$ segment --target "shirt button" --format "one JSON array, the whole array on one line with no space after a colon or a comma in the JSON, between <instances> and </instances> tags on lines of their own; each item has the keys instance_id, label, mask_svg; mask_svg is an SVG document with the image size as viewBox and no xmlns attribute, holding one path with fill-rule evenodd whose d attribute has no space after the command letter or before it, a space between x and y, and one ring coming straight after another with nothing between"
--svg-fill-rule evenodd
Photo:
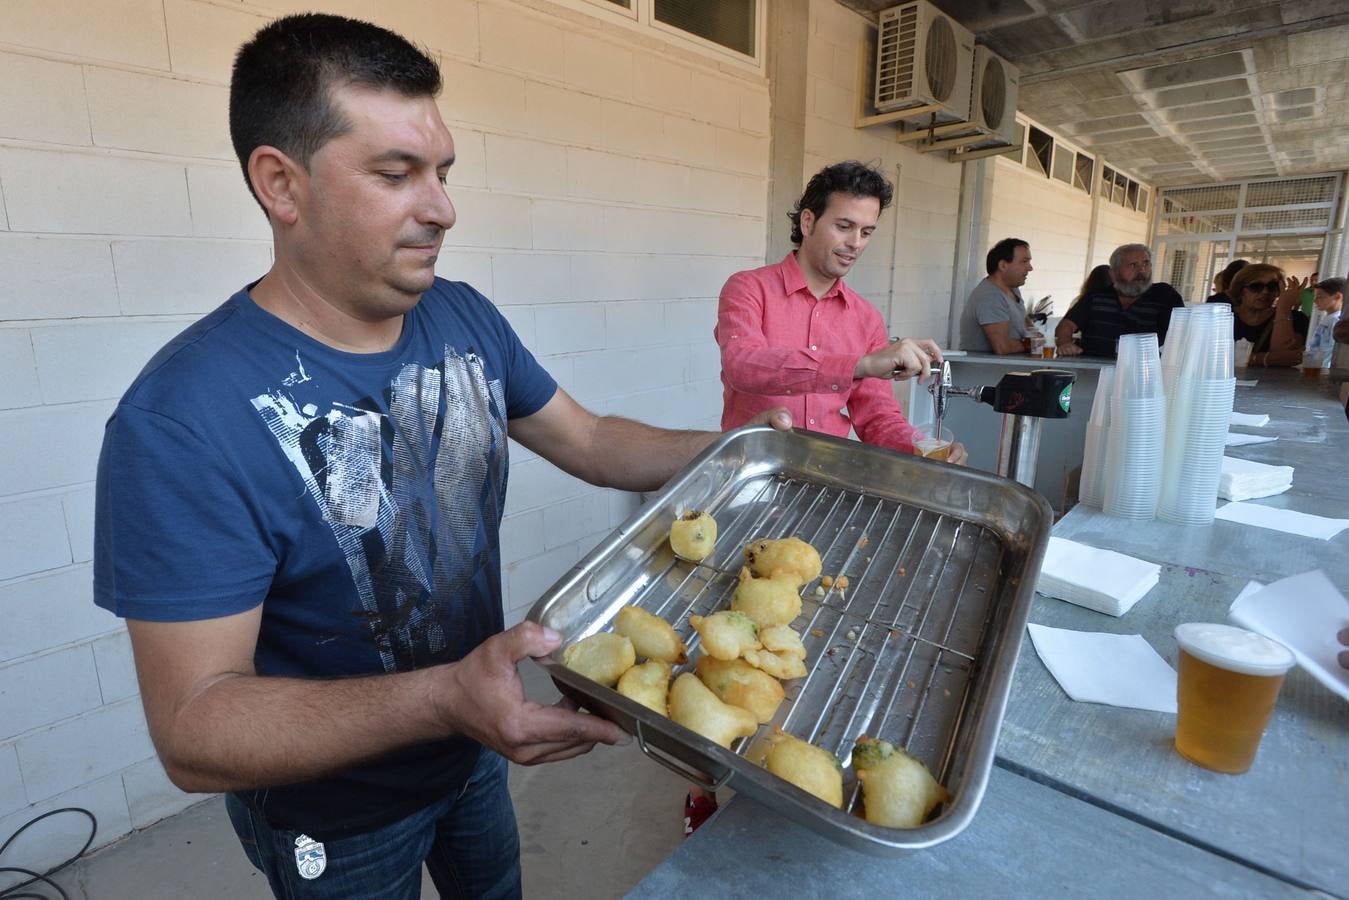
<instances>
[{"instance_id":1,"label":"shirt button","mask_svg":"<svg viewBox=\"0 0 1349 900\"><path fill-rule=\"evenodd\" d=\"M811 345L811 346L810 350L815 351L818 349L817 345Z\"/></svg>"},{"instance_id":2,"label":"shirt button","mask_svg":"<svg viewBox=\"0 0 1349 900\"><path fill-rule=\"evenodd\" d=\"M789 395L792 393L791 389L787 389L785 393Z\"/></svg>"},{"instance_id":3,"label":"shirt button","mask_svg":"<svg viewBox=\"0 0 1349 900\"><path fill-rule=\"evenodd\" d=\"M808 420L810 425L812 425L816 424L816 419L812 418Z\"/></svg>"},{"instance_id":4,"label":"shirt button","mask_svg":"<svg viewBox=\"0 0 1349 900\"><path fill-rule=\"evenodd\" d=\"M834 385L831 385L832 390L836 391L839 390L839 386L836 384L832 384Z\"/></svg>"}]
</instances>

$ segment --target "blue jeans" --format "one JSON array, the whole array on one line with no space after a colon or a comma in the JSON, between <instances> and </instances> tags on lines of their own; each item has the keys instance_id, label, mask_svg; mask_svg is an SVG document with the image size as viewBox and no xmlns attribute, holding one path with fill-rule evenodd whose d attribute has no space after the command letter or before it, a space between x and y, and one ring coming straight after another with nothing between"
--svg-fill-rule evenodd
<instances>
[{"instance_id":1,"label":"blue jeans","mask_svg":"<svg viewBox=\"0 0 1349 900\"><path fill-rule=\"evenodd\" d=\"M461 792L435 803L399 821L370 832L323 842L326 866L319 876L308 880L300 874L296 843L299 832L272 828L232 794L226 796L226 807L249 862L265 874L276 897L286 900L346 900L417 900L421 895L421 868L424 862L442 898L520 898L521 874L517 825L507 786L507 763L501 756L484 748L475 769Z\"/></svg>"}]
</instances>

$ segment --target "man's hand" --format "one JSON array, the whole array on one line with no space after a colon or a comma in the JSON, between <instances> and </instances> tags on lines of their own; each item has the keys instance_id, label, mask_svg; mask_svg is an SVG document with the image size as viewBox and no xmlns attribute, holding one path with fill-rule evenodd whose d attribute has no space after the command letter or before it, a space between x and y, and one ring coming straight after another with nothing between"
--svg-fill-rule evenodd
<instances>
[{"instance_id":1,"label":"man's hand","mask_svg":"<svg viewBox=\"0 0 1349 900\"><path fill-rule=\"evenodd\" d=\"M775 429L781 431L790 431L793 425L790 412L784 407L778 407L761 413L750 420L745 424L751 426L770 425Z\"/></svg>"},{"instance_id":2,"label":"man's hand","mask_svg":"<svg viewBox=\"0 0 1349 900\"><path fill-rule=\"evenodd\" d=\"M588 752L596 743L625 744L631 741L618 726L599 717L577 712L575 705L565 700L554 706L543 706L526 699L516 665L527 657L542 657L557 648L563 638L556 632L526 621L485 641L459 662L444 667L444 678L437 679L430 702L451 731L466 735L519 764L530 765L565 760Z\"/></svg>"},{"instance_id":3,"label":"man's hand","mask_svg":"<svg viewBox=\"0 0 1349 900\"><path fill-rule=\"evenodd\" d=\"M855 367L854 378L874 377L872 378L900 379L917 376L921 384L926 382L932 364L940 365L944 360L941 351L936 342L930 339L897 338L886 347L861 357Z\"/></svg>"},{"instance_id":4,"label":"man's hand","mask_svg":"<svg viewBox=\"0 0 1349 900\"><path fill-rule=\"evenodd\" d=\"M965 447L960 442L953 442L950 448L947 460L948 463L956 465L965 465L968 461L968 453Z\"/></svg>"},{"instance_id":5,"label":"man's hand","mask_svg":"<svg viewBox=\"0 0 1349 900\"><path fill-rule=\"evenodd\" d=\"M1065 343L1056 343L1056 354L1061 357L1077 356L1082 354L1082 348L1074 341L1070 341Z\"/></svg>"}]
</instances>

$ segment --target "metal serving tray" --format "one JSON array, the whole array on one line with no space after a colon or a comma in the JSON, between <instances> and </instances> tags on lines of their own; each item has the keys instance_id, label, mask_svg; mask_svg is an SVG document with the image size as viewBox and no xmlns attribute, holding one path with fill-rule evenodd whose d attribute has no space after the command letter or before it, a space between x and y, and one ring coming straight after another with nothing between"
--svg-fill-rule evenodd
<instances>
[{"instance_id":1,"label":"metal serving tray","mask_svg":"<svg viewBox=\"0 0 1349 900\"><path fill-rule=\"evenodd\" d=\"M938 844L958 834L972 819L984 794L1015 663L1053 517L1041 496L1005 478L813 433L756 427L726 433L542 596L527 617L562 632L565 646L609 627L622 606L635 604L672 622L696 660L701 650L687 617L728 608L747 542L760 537L800 536L820 550L824 575L847 575L847 590L818 591L819 580L802 587L803 611L794 624L807 646L808 677L784 683L788 695L774 720L728 750L561 665L561 649L539 661L566 695L633 733L646 755L709 790L726 785L845 845L875 854L896 855ZM849 759L855 740L863 734L888 740L924 761L953 796L937 818L913 830L870 825L861 815L861 792ZM836 809L759 766L774 726L825 748L844 761L844 809ZM670 522L688 508L711 511L719 530L715 553L700 565L676 559L667 544Z\"/></svg>"}]
</instances>

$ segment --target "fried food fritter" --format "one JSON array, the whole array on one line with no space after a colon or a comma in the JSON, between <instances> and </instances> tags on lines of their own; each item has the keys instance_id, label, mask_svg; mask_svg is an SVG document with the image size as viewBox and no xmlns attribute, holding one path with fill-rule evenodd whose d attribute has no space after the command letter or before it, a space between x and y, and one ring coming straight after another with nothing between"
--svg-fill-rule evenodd
<instances>
[{"instance_id":1,"label":"fried food fritter","mask_svg":"<svg viewBox=\"0 0 1349 900\"><path fill-rule=\"evenodd\" d=\"M774 678L741 659L727 661L717 659L709 655L701 655L695 665L695 674L721 701L745 710L752 714L760 724L769 722L775 714L785 695L782 685Z\"/></svg>"},{"instance_id":2,"label":"fried food fritter","mask_svg":"<svg viewBox=\"0 0 1349 900\"><path fill-rule=\"evenodd\" d=\"M738 658L747 650L756 650L762 646L757 637L757 626L753 619L739 612L722 610L707 617L693 615L689 617L689 622L700 635L705 652L718 659L731 660Z\"/></svg>"},{"instance_id":3,"label":"fried food fritter","mask_svg":"<svg viewBox=\"0 0 1349 900\"><path fill-rule=\"evenodd\" d=\"M631 640L625 636L611 633L596 633L566 648L562 657L563 665L607 687L613 688L624 673L634 665L636 655Z\"/></svg>"},{"instance_id":4,"label":"fried food fritter","mask_svg":"<svg viewBox=\"0 0 1349 900\"><path fill-rule=\"evenodd\" d=\"M758 539L751 542L744 550L746 562L755 577L768 578L790 575L800 586L818 577L822 569L821 557L813 546L796 536L783 539Z\"/></svg>"},{"instance_id":5,"label":"fried food fritter","mask_svg":"<svg viewBox=\"0 0 1349 900\"><path fill-rule=\"evenodd\" d=\"M760 628L758 635L764 649L779 655L794 656L804 660L807 653L800 634L788 625L783 624Z\"/></svg>"},{"instance_id":6,"label":"fried food fritter","mask_svg":"<svg viewBox=\"0 0 1349 900\"><path fill-rule=\"evenodd\" d=\"M672 523L669 538L671 547L676 556L697 563L712 554L717 536L717 525L714 518L706 512L690 510L686 512Z\"/></svg>"},{"instance_id":7,"label":"fried food fritter","mask_svg":"<svg viewBox=\"0 0 1349 900\"><path fill-rule=\"evenodd\" d=\"M799 593L799 585L793 575L759 578L753 577L748 567L742 567L739 577L739 583L731 599L731 609L749 616L761 627L790 623L800 614L802 603Z\"/></svg>"},{"instance_id":8,"label":"fried food fritter","mask_svg":"<svg viewBox=\"0 0 1349 900\"><path fill-rule=\"evenodd\" d=\"M783 653L775 653L765 650L747 650L742 653L743 658L753 666L778 679L793 679L807 676L807 670L802 659L796 656Z\"/></svg>"},{"instance_id":9,"label":"fried food fritter","mask_svg":"<svg viewBox=\"0 0 1349 900\"><path fill-rule=\"evenodd\" d=\"M624 673L617 683L618 692L649 708L663 716L668 716L667 700L671 670L671 664L655 659L633 666Z\"/></svg>"},{"instance_id":10,"label":"fried food fritter","mask_svg":"<svg viewBox=\"0 0 1349 900\"><path fill-rule=\"evenodd\" d=\"M853 749L852 763L862 784L866 819L873 824L897 828L917 828L937 806L951 799L950 795L934 778L923 762L887 742L861 736Z\"/></svg>"},{"instance_id":11,"label":"fried food fritter","mask_svg":"<svg viewBox=\"0 0 1349 900\"><path fill-rule=\"evenodd\" d=\"M835 807L842 808L843 798L842 765L833 753L779 731L769 738L770 746L765 762L768 770Z\"/></svg>"},{"instance_id":12,"label":"fried food fritter","mask_svg":"<svg viewBox=\"0 0 1349 900\"><path fill-rule=\"evenodd\" d=\"M637 655L644 658L658 660L673 664L687 663L687 648L673 627L663 619L639 607L629 605L620 609L614 620L614 632L629 637Z\"/></svg>"},{"instance_id":13,"label":"fried food fritter","mask_svg":"<svg viewBox=\"0 0 1349 900\"><path fill-rule=\"evenodd\" d=\"M671 719L728 749L735 738L753 735L759 725L753 715L745 710L723 702L691 672L685 672L676 679L669 692L669 714Z\"/></svg>"}]
</instances>

